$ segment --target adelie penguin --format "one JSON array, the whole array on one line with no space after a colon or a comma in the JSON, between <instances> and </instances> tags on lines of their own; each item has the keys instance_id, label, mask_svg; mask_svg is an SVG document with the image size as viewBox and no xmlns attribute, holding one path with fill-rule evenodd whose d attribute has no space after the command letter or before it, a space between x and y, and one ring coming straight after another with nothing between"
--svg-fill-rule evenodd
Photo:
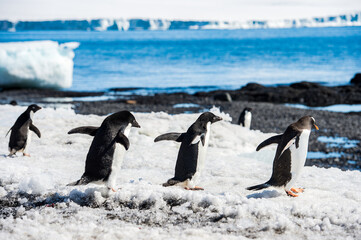
<instances>
[{"instance_id":1,"label":"adelie penguin","mask_svg":"<svg viewBox=\"0 0 361 240\"><path fill-rule=\"evenodd\" d=\"M28 152L28 148L31 140L31 135L30 131L33 131L40 139L41 135L39 130L33 123L33 114L42 108L37 105L33 104L28 107L26 111L20 115L14 124L10 129L6 135L7 136L11 130L11 133L9 143L9 156L14 156L18 152L23 152L23 156L31 156Z\"/></svg>"},{"instance_id":2,"label":"adelie penguin","mask_svg":"<svg viewBox=\"0 0 361 240\"><path fill-rule=\"evenodd\" d=\"M304 166L306 159L308 149L308 145L310 133L313 126L318 130L318 128L313 117L309 116L304 116L296 122L289 125L283 134L274 136L262 142L256 149L258 151L264 147L273 144L278 144L275 157L273 163L273 170L271 178L265 183L247 188L247 190L260 190L271 186L278 187L283 187L289 196L297 197L296 193L303 192L303 189L292 187L299 176L301 171Z\"/></svg>"},{"instance_id":3,"label":"adelie penguin","mask_svg":"<svg viewBox=\"0 0 361 240\"><path fill-rule=\"evenodd\" d=\"M239 125L240 125L249 129L250 129L252 117L252 112L251 114L252 108L250 108L246 107L242 112L239 117L238 124Z\"/></svg>"},{"instance_id":4,"label":"adelie penguin","mask_svg":"<svg viewBox=\"0 0 361 240\"><path fill-rule=\"evenodd\" d=\"M107 187L115 192L115 185L117 173L122 163L126 149L127 151L130 145L128 137L131 127L141 128L133 115L128 111L120 111L109 116L103 121L100 127L85 126L76 128L69 131L68 134L72 134L76 133L87 134L94 137L88 152L85 165L85 171L78 181L68 184L68 186L81 185L85 185L92 182L95 183L104 183Z\"/></svg>"},{"instance_id":5,"label":"adelie penguin","mask_svg":"<svg viewBox=\"0 0 361 240\"><path fill-rule=\"evenodd\" d=\"M201 114L197 120L193 123L185 133L168 133L158 136L154 141L156 142L164 140L171 140L181 142L181 144L177 159L175 170L175 176L162 185L165 187L175 185L181 186L188 190L203 190L203 188L197 187L196 184L199 177L204 166L205 158L209 140L210 132L210 125L223 119L210 112L206 112Z\"/></svg>"}]
</instances>

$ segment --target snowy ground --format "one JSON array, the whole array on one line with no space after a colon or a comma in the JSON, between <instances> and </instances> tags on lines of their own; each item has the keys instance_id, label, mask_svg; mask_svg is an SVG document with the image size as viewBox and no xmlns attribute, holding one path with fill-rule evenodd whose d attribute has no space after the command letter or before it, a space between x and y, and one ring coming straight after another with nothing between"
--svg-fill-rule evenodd
<instances>
[{"instance_id":1,"label":"snowy ground","mask_svg":"<svg viewBox=\"0 0 361 240\"><path fill-rule=\"evenodd\" d=\"M361 239L361 194L359 190L361 183L361 171L343 171L334 168L326 169L306 166L296 187L303 187L307 190L297 198L290 198L281 190L272 188L257 192L246 191L245 187L266 181L270 177L275 147L270 147L259 152L254 152L258 143L272 135L242 128L225 121L216 123L212 126L210 144L207 155L207 163L199 186L205 187L205 191L187 191L177 187L164 188L160 185L173 175L175 162L179 144L172 142L153 143L153 139L158 135L170 131L185 131L198 115L194 114L169 115L165 113L134 113L142 128L132 130L129 137L131 145L118 176L117 182L120 189L106 198L102 196L102 186L90 184L86 186L68 187L64 185L78 179L83 173L86 155L92 138L86 135L66 135L67 131L74 127L85 125L99 125L104 117L92 115L77 115L70 109L61 109L55 110L46 107L35 114L34 123L43 134L40 140L34 134L30 149L31 157L6 158L8 139L3 137L0 143L0 216L0 239L185 239L234 239L253 238L276 239ZM16 119L26 108L0 105L0 136L4 136ZM221 114L223 118L227 119L227 115Z\"/></svg>"}]
</instances>

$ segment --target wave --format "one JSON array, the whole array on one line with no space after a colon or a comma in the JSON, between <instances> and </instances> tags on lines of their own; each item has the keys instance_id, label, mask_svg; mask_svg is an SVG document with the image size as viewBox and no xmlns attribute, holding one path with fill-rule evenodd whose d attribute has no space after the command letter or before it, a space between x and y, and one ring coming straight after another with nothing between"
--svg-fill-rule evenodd
<instances>
[{"instance_id":1,"label":"wave","mask_svg":"<svg viewBox=\"0 0 361 240\"><path fill-rule=\"evenodd\" d=\"M147 30L185 30L208 29L254 29L277 28L292 28L315 27L332 27L355 26L361 26L361 12L357 13L325 17L306 18L302 19L270 20L260 21L255 20L243 21L196 21L153 19L105 19L83 20L64 20L42 21L18 21L14 22L6 20L0 20L0 31L6 31L57 30L101 31L124 31Z\"/></svg>"}]
</instances>

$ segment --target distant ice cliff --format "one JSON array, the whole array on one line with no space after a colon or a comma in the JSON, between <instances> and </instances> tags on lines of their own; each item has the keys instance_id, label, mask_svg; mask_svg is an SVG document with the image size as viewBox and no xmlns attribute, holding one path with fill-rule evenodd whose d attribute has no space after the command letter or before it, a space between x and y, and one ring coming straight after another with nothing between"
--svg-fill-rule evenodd
<instances>
[{"instance_id":1,"label":"distant ice cliff","mask_svg":"<svg viewBox=\"0 0 361 240\"><path fill-rule=\"evenodd\" d=\"M57 42L51 41L35 41L31 42L22 42L0 43L0 88L15 87L30 87L53 88L66 88L72 86L74 49L78 47L80 43L72 42L59 45Z\"/></svg>"},{"instance_id":2,"label":"distant ice cliff","mask_svg":"<svg viewBox=\"0 0 361 240\"><path fill-rule=\"evenodd\" d=\"M147 30L180 30L203 29L246 29L269 28L290 28L313 27L331 27L354 26L361 26L361 12L357 13L336 16L322 17L299 19L273 20L269 20L259 21L255 20L243 21L188 21L172 20L150 19L106 19L84 20L64 20L42 21L18 21L14 22L5 20L0 20L0 31L18 31L41 30L69 30L92 31L111 31L109 30L120 31Z\"/></svg>"}]
</instances>

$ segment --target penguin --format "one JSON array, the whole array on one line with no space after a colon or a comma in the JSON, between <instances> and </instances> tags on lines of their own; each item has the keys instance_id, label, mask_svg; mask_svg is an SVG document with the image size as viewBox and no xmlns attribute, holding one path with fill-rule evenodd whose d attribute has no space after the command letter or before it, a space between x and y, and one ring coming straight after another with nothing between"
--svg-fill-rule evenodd
<instances>
[{"instance_id":1,"label":"penguin","mask_svg":"<svg viewBox=\"0 0 361 240\"><path fill-rule=\"evenodd\" d=\"M28 148L31 140L31 136L30 131L33 131L40 139L41 135L39 130L33 123L33 114L42 108L37 105L33 104L28 107L26 111L20 115L14 124L9 130L6 135L7 136L11 130L9 145L9 152L10 152L8 156L14 156L18 152L23 152L23 155L30 157L30 155L28 152Z\"/></svg>"},{"instance_id":2,"label":"penguin","mask_svg":"<svg viewBox=\"0 0 361 240\"><path fill-rule=\"evenodd\" d=\"M187 190L204 190L203 188L195 186L204 166L206 153L208 145L210 133L210 125L218 121L222 120L222 118L217 116L210 112L206 112L201 114L198 118L188 129L186 133L166 133L155 138L154 142L165 140L171 140L181 142L181 144L178 155L175 170L175 176L162 185L166 187L174 185L178 185L183 187Z\"/></svg>"},{"instance_id":3,"label":"penguin","mask_svg":"<svg viewBox=\"0 0 361 240\"><path fill-rule=\"evenodd\" d=\"M240 125L249 129L250 129L252 116L251 110L252 112L252 108L250 108L246 107L242 112L239 117L238 124L239 125Z\"/></svg>"},{"instance_id":4,"label":"penguin","mask_svg":"<svg viewBox=\"0 0 361 240\"><path fill-rule=\"evenodd\" d=\"M104 184L115 193L115 183L118 170L121 166L124 156L126 150L128 150L130 145L128 137L131 127L141 128L133 115L128 111L120 111L108 116L102 123L100 127L86 126L75 128L69 131L68 134L80 133L81 134L87 134L94 137L88 152L85 165L85 171L79 180L69 184L66 186L85 185L92 182L97 183Z\"/></svg>"},{"instance_id":5,"label":"penguin","mask_svg":"<svg viewBox=\"0 0 361 240\"><path fill-rule=\"evenodd\" d=\"M271 178L266 182L262 184L249 187L246 190L258 190L270 187L270 186L279 187L283 187L289 197L297 197L297 193L303 192L304 190L300 188L293 188L293 185L299 176L302 169L305 163L308 149L309 138L312 127L314 126L316 130L319 130L314 118L310 116L304 116L296 122L289 125L283 134L274 136L266 140L259 144L256 150L257 151L271 144L278 144L273 163L273 170Z\"/></svg>"}]
</instances>

